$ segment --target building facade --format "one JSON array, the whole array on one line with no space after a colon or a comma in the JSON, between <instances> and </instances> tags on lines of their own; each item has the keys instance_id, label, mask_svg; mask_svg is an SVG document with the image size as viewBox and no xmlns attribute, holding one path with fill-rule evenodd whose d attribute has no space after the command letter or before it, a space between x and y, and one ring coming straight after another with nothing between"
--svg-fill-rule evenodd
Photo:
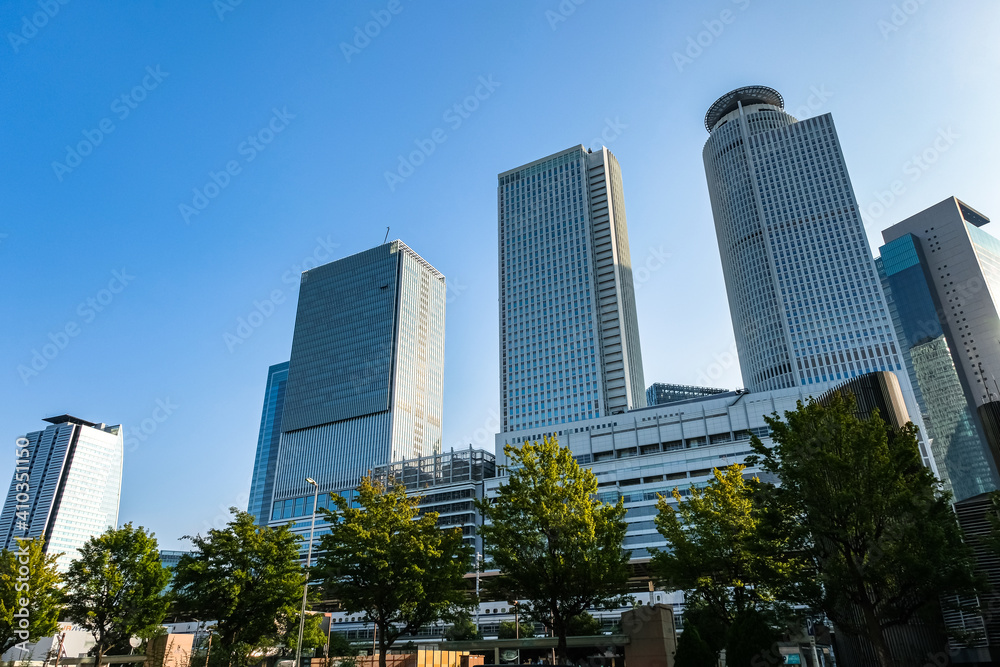
<instances>
[{"instance_id":1,"label":"building facade","mask_svg":"<svg viewBox=\"0 0 1000 667\"><path fill-rule=\"evenodd\" d=\"M754 392L842 380L877 370L904 370L834 123L829 113L799 122L784 111L780 93L761 85L734 90L713 103L704 120L710 134L703 155L744 384Z\"/></svg>"},{"instance_id":2,"label":"building facade","mask_svg":"<svg viewBox=\"0 0 1000 667\"><path fill-rule=\"evenodd\" d=\"M954 304L957 293L945 264L950 262L960 270L972 271L951 259L941 262L944 288L940 293L935 283L933 271L919 238L910 233L903 233L882 246L877 264L907 371L931 442L931 447L942 482L958 502L998 488L996 470L978 413L973 387L975 378L962 377L962 358L953 354L954 348L948 337L947 306ZM958 319L958 326L964 326L968 321L964 313ZM931 234L936 255L937 249L935 234ZM891 228L883 234L892 236L896 233ZM937 222L935 232L946 226Z\"/></svg>"},{"instance_id":3,"label":"building facade","mask_svg":"<svg viewBox=\"0 0 1000 667\"><path fill-rule=\"evenodd\" d=\"M446 287L444 276L402 242L397 240L303 273L281 416L281 432L269 506L272 524L311 515L314 489L305 478L315 479L323 496L356 488L360 478L379 465L441 452Z\"/></svg>"},{"instance_id":4,"label":"building facade","mask_svg":"<svg viewBox=\"0 0 1000 667\"><path fill-rule=\"evenodd\" d=\"M386 484L403 484L409 496L420 495L420 513L435 512L439 514L437 525L444 529L456 528L462 531L463 541L474 547L477 553L482 553L482 539L478 530L482 523L482 516L474 502L483 499L485 480L495 478L497 473L495 458L492 453L471 446L467 449L457 449L449 452L400 461L377 467L373 472L375 478Z\"/></svg>"},{"instance_id":5,"label":"building facade","mask_svg":"<svg viewBox=\"0 0 1000 667\"><path fill-rule=\"evenodd\" d=\"M643 375L621 174L617 160L605 147L593 153L581 145L498 174L499 304L502 431L506 433L618 414L645 404Z\"/></svg>"},{"instance_id":6,"label":"building facade","mask_svg":"<svg viewBox=\"0 0 1000 667\"><path fill-rule=\"evenodd\" d=\"M661 405L689 399L726 393L730 390L724 389L662 383L653 383L646 391L646 402L647 406Z\"/></svg>"},{"instance_id":7,"label":"building facade","mask_svg":"<svg viewBox=\"0 0 1000 667\"><path fill-rule=\"evenodd\" d=\"M57 561L57 570L64 572L87 540L117 526L123 465L123 427L93 423L67 415L44 419L49 425L43 430L29 433L17 440L17 462L0 520L0 547L17 550L17 539L44 538L46 554L62 554Z\"/></svg>"},{"instance_id":8,"label":"building facade","mask_svg":"<svg viewBox=\"0 0 1000 667\"><path fill-rule=\"evenodd\" d=\"M258 525L266 525L270 519L274 480L280 441L282 417L289 362L274 365L269 368L251 485L248 512L254 516Z\"/></svg>"}]
</instances>

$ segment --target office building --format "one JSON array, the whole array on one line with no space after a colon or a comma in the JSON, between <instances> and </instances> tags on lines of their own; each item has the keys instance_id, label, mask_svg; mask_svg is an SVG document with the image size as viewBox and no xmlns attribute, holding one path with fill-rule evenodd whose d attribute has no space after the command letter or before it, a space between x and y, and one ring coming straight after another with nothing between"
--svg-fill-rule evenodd
<instances>
[{"instance_id":1,"label":"office building","mask_svg":"<svg viewBox=\"0 0 1000 667\"><path fill-rule=\"evenodd\" d=\"M478 527L482 525L482 517L474 502L484 498L484 480L495 478L497 473L494 454L475 448L467 448L392 463L377 467L373 472L373 476L386 485L401 484L406 488L407 494L420 496L420 513L438 512L438 526L444 529L458 529L462 531L464 541L475 549L477 553L482 553L483 547Z\"/></svg>"},{"instance_id":2,"label":"office building","mask_svg":"<svg viewBox=\"0 0 1000 667\"><path fill-rule=\"evenodd\" d=\"M355 489L361 477L380 465L441 452L445 308L445 277L399 240L303 272L280 422L281 432L270 500L266 500L272 524L302 518L296 529L307 529L315 489L305 479L314 478L325 501L327 493Z\"/></svg>"},{"instance_id":3,"label":"office building","mask_svg":"<svg viewBox=\"0 0 1000 667\"><path fill-rule=\"evenodd\" d=\"M117 526L123 463L123 435L121 426L92 423L67 415L44 419L49 425L43 430L29 433L17 440L16 467L0 519L0 547L17 550L17 538L44 538L46 554L62 553L57 562L58 571L64 572L87 540Z\"/></svg>"},{"instance_id":4,"label":"office building","mask_svg":"<svg viewBox=\"0 0 1000 667\"><path fill-rule=\"evenodd\" d=\"M662 383L653 383L646 391L646 402L647 406L661 405L679 401L725 393L730 390L724 389Z\"/></svg>"},{"instance_id":5,"label":"office building","mask_svg":"<svg viewBox=\"0 0 1000 667\"><path fill-rule=\"evenodd\" d=\"M621 413L645 405L642 364L620 167L615 157L605 147L593 153L580 145L498 174L499 304L502 432L546 427Z\"/></svg>"},{"instance_id":6,"label":"office building","mask_svg":"<svg viewBox=\"0 0 1000 667\"><path fill-rule=\"evenodd\" d=\"M248 512L254 516L258 525L267 525L270 518L270 511L273 492L273 486L281 433L281 421L287 382L289 361L270 366L268 372L260 427L251 484Z\"/></svg>"},{"instance_id":7,"label":"office building","mask_svg":"<svg viewBox=\"0 0 1000 667\"><path fill-rule=\"evenodd\" d=\"M996 363L997 346L988 344L965 355L955 354L969 340L967 347L980 347L976 339L995 342L991 337L999 322L987 282L991 248L1000 245L993 237L973 239L987 219L953 198L882 232L887 243L881 247L877 263L904 360L932 444L931 448L944 486L960 501L997 489L996 468L977 407L997 398L982 362ZM993 309L992 324L987 312ZM985 272L980 257L986 258Z\"/></svg>"},{"instance_id":8,"label":"office building","mask_svg":"<svg viewBox=\"0 0 1000 667\"><path fill-rule=\"evenodd\" d=\"M875 371L903 372L902 363L833 120L829 114L799 121L784 111L780 93L764 86L750 86L727 93L711 106L704 120L710 134L703 155L744 385L754 392L842 380ZM909 394L908 379L903 377L904 394Z\"/></svg>"}]
</instances>

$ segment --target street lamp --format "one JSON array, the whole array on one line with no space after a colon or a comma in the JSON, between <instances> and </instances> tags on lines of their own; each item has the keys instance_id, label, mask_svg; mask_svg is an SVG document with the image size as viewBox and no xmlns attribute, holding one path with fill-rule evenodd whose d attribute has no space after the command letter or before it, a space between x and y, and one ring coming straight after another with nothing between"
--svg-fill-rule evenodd
<instances>
[{"instance_id":1,"label":"street lamp","mask_svg":"<svg viewBox=\"0 0 1000 667\"><path fill-rule=\"evenodd\" d=\"M302 646L304 631L304 622L306 609L309 580L309 570L311 563L311 555L315 524L316 513L318 502L318 484L311 478L306 478L307 482L315 487L314 498L314 505L312 513L312 517L306 564L306 579L304 586L297 646L296 653L295 667L301 667L301 662Z\"/></svg>"}]
</instances>

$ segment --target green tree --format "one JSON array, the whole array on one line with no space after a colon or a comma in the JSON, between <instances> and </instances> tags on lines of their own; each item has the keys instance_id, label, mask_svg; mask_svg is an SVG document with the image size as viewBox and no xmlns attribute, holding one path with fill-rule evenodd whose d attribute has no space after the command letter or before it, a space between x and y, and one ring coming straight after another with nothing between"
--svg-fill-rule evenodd
<instances>
[{"instance_id":1,"label":"green tree","mask_svg":"<svg viewBox=\"0 0 1000 667\"><path fill-rule=\"evenodd\" d=\"M332 632L329 637L330 642L327 653L331 657L352 657L357 655L358 651L357 647L350 642L345 634L337 632Z\"/></svg>"},{"instance_id":2,"label":"green tree","mask_svg":"<svg viewBox=\"0 0 1000 667\"><path fill-rule=\"evenodd\" d=\"M797 590L798 601L824 611L842 631L867 638L883 667L893 664L885 638L886 629L906 623L918 615L935 612L941 594L975 593L980 587L971 550L964 542L947 494L942 493L932 473L922 465L913 424L894 430L875 412L867 421L857 418L853 396L836 395L825 405L812 401L798 404L796 410L765 418L772 431L773 446L766 448L756 436L751 442L757 463L780 479L780 486L762 485L761 499L771 510L767 515L775 523L772 530L789 536L793 548L805 557L813 571Z\"/></svg>"},{"instance_id":3,"label":"green tree","mask_svg":"<svg viewBox=\"0 0 1000 667\"><path fill-rule=\"evenodd\" d=\"M502 621L499 626L498 631L498 639L530 638L534 636L534 625L530 623L520 622L515 625L514 621Z\"/></svg>"},{"instance_id":4,"label":"green tree","mask_svg":"<svg viewBox=\"0 0 1000 667\"><path fill-rule=\"evenodd\" d=\"M597 499L597 478L591 470L580 467L568 449L560 448L555 438L545 438L541 444L527 442L521 447L505 446L505 452L510 461L510 474L494 499L476 502L488 523L481 528L487 555L501 574L490 581L489 587L499 599L523 600L521 616L551 629L557 639L557 659L568 662L566 638L572 618L592 608L620 606L624 601L623 593L628 576L629 553L622 548L627 526L623 501L612 506Z\"/></svg>"},{"instance_id":5,"label":"green tree","mask_svg":"<svg viewBox=\"0 0 1000 667\"><path fill-rule=\"evenodd\" d=\"M586 612L584 612L570 619L568 631L569 636L593 636L602 634L602 624L600 620Z\"/></svg>"},{"instance_id":6,"label":"green tree","mask_svg":"<svg viewBox=\"0 0 1000 667\"><path fill-rule=\"evenodd\" d=\"M451 625L445 632L444 636L446 640L453 641L464 641L482 639L479 631L471 615L467 612L463 611L456 615Z\"/></svg>"},{"instance_id":7,"label":"green tree","mask_svg":"<svg viewBox=\"0 0 1000 667\"><path fill-rule=\"evenodd\" d=\"M321 649L327 644L327 635L322 629L323 615L307 612L303 629L303 650L316 649ZM301 612L297 612L288 619L288 624L285 630L285 644L292 650L296 649L298 641L298 631Z\"/></svg>"},{"instance_id":8,"label":"green tree","mask_svg":"<svg viewBox=\"0 0 1000 667\"><path fill-rule=\"evenodd\" d=\"M717 654L702 637L697 627L692 625L685 627L678 640L674 658L675 667L716 667L718 663Z\"/></svg>"},{"instance_id":9,"label":"green tree","mask_svg":"<svg viewBox=\"0 0 1000 667\"><path fill-rule=\"evenodd\" d=\"M0 550L0 655L19 644L36 642L43 637L51 636L58 630L58 617L62 610L62 596L59 588L61 579L56 570L56 560L60 554L45 555L43 538L18 540L18 550Z\"/></svg>"},{"instance_id":10,"label":"green tree","mask_svg":"<svg viewBox=\"0 0 1000 667\"><path fill-rule=\"evenodd\" d=\"M469 601L463 579L472 564L473 549L464 543L460 531L439 529L436 524L438 513L419 513L419 497L407 497L404 487L396 485L391 488L365 477L358 488L357 508L352 508L346 498L333 494L334 510L321 510L330 524L330 533L322 537L317 572L324 578L328 594L340 601L342 608L350 613L363 613L365 620L376 626L381 667L385 667L387 651L399 636L411 633L430 623L453 618L458 610L468 607Z\"/></svg>"},{"instance_id":11,"label":"green tree","mask_svg":"<svg viewBox=\"0 0 1000 667\"><path fill-rule=\"evenodd\" d=\"M774 665L784 662L778 652L771 649L781 636L757 609L747 609L737 616L729 627L726 637L726 667L763 667L767 665Z\"/></svg>"},{"instance_id":12,"label":"green tree","mask_svg":"<svg viewBox=\"0 0 1000 667\"><path fill-rule=\"evenodd\" d=\"M661 495L657 504L656 526L667 542L669 550L655 552L652 558L652 569L666 590L685 590L687 600L714 614L726 629L739 616L750 610L766 611L774 622L785 610L779 599L783 590L802 566L802 562L788 554L788 536L771 537L764 527L764 510L754 502L754 493L759 484L756 478L745 479L743 465L733 465L726 468L714 470L714 477L703 490L691 486L689 498L685 500L678 489L673 490L676 509Z\"/></svg>"},{"instance_id":13,"label":"green tree","mask_svg":"<svg viewBox=\"0 0 1000 667\"><path fill-rule=\"evenodd\" d=\"M280 633L298 613L305 579L304 573L298 562L299 537L291 532L290 525L274 528L257 526L252 515L232 507L233 518L224 529L210 529L207 536L188 536L195 548L194 553L183 556L174 571L174 591L179 609L196 619L214 620L218 641L212 648L212 655L219 654L227 665L246 665L254 651L280 642Z\"/></svg>"},{"instance_id":14,"label":"green tree","mask_svg":"<svg viewBox=\"0 0 1000 667\"><path fill-rule=\"evenodd\" d=\"M64 578L66 586L66 614L74 623L91 632L96 642L94 649L97 665L105 653L112 650L123 652L129 650L129 640L133 635L151 636L166 616L169 602L165 590L170 578L170 570L161 565L157 541L152 533L128 523L120 528L110 528L101 535L90 538L79 550L79 557L71 563Z\"/></svg>"}]
</instances>

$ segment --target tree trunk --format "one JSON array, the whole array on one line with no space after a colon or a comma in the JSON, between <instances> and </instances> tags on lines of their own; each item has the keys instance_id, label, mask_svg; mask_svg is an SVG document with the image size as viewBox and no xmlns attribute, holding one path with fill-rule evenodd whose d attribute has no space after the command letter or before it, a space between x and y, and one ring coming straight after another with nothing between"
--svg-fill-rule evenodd
<instances>
[{"instance_id":1,"label":"tree trunk","mask_svg":"<svg viewBox=\"0 0 1000 667\"><path fill-rule=\"evenodd\" d=\"M556 650L556 654L558 663L567 665L570 664L569 660L566 635L565 629L562 629L558 634L558 638Z\"/></svg>"},{"instance_id":2,"label":"tree trunk","mask_svg":"<svg viewBox=\"0 0 1000 667\"><path fill-rule=\"evenodd\" d=\"M378 629L379 634L378 638L379 652L379 667L386 667L387 663L387 648L385 640L386 636L386 631L383 627Z\"/></svg>"},{"instance_id":3,"label":"tree trunk","mask_svg":"<svg viewBox=\"0 0 1000 667\"><path fill-rule=\"evenodd\" d=\"M885 640L882 628L877 617L874 605L867 599L861 605L867 631L867 637L872 645L879 663L880 667L893 667L894 662Z\"/></svg>"}]
</instances>

